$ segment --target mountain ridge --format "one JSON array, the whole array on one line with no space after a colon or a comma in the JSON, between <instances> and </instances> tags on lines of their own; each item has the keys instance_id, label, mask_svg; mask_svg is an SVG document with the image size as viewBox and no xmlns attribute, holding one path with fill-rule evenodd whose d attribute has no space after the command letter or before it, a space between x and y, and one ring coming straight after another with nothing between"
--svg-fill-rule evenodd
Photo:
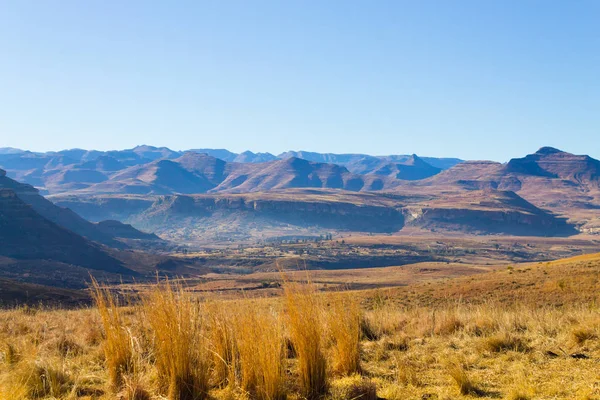
<instances>
[{"instance_id":1,"label":"mountain ridge","mask_svg":"<svg viewBox=\"0 0 600 400\"><path fill-rule=\"evenodd\" d=\"M156 192L170 192L162 184L156 185L151 189L145 188L144 178L138 181L132 180L128 185L116 184L114 177L133 167L151 166L159 160L176 160L191 153L206 154L227 163L250 165L278 161L293 157L323 164L335 164L346 168L355 175L370 175L387 176L403 180L422 179L436 174L440 171L462 161L458 159L418 157L419 163L408 164L416 155L373 156L365 154L347 154L319 153L302 151L296 152L286 152L276 156L270 153L257 153L246 151L238 154L225 149L197 149L185 151L175 151L168 148L140 145L131 149L104 151L77 149L62 150L57 152L38 153L0 147L0 166L8 171L10 177L37 187L45 194L52 194L84 190L96 185L104 190L113 185L112 191L129 190L133 193ZM185 171L173 172L184 185L192 184L192 177L184 177ZM196 191L206 191L207 183L200 184ZM366 184L367 188L377 190L377 184L371 185ZM239 172L240 166L234 169ZM367 181L374 180L368 177Z\"/></svg>"}]
</instances>

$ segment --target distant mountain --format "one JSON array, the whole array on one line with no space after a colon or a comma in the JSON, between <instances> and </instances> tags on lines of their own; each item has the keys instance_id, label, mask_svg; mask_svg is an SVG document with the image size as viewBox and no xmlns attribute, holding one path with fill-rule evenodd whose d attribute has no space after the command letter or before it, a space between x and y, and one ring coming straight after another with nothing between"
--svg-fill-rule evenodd
<instances>
[{"instance_id":1,"label":"distant mountain","mask_svg":"<svg viewBox=\"0 0 600 400\"><path fill-rule=\"evenodd\" d=\"M355 191L391 189L397 184L396 179L385 176L352 174L345 168L335 164L316 163L296 158L291 158L260 163L231 163L203 154L188 152L175 160L160 160L146 164L128 168L113 175L109 180L88 187L81 193L154 194L198 194L210 192L227 192L232 193L263 191L290 188L318 188L341 189Z\"/></svg>"},{"instance_id":2,"label":"distant mountain","mask_svg":"<svg viewBox=\"0 0 600 400\"><path fill-rule=\"evenodd\" d=\"M383 159L368 157L354 162L347 165L348 169L353 172L360 174L372 174L386 176L402 180L418 180L427 178L436 175L442 170L432 166L416 155L412 155L400 160L390 161Z\"/></svg>"},{"instance_id":3,"label":"distant mountain","mask_svg":"<svg viewBox=\"0 0 600 400\"><path fill-rule=\"evenodd\" d=\"M4 148L0 148L0 155L12 154L16 154L24 152L23 150L10 147L2 147Z\"/></svg>"},{"instance_id":4,"label":"distant mountain","mask_svg":"<svg viewBox=\"0 0 600 400\"><path fill-rule=\"evenodd\" d=\"M488 189L509 190L515 192L536 206L566 217L584 232L597 232L600 221L600 161L585 155L576 155L548 147L544 147L536 152L521 158L515 158L504 164L486 161L472 161L461 163L430 178L405 185L403 190L415 190L439 193L443 191L466 191Z\"/></svg>"},{"instance_id":5,"label":"distant mountain","mask_svg":"<svg viewBox=\"0 0 600 400\"><path fill-rule=\"evenodd\" d=\"M167 159L171 159L179 157L181 154L181 152L174 151L165 147L161 147L159 148L151 146L145 145L141 145L143 146L138 146L130 150L141 158L150 160Z\"/></svg>"},{"instance_id":6,"label":"distant mountain","mask_svg":"<svg viewBox=\"0 0 600 400\"><path fill-rule=\"evenodd\" d=\"M280 158L284 158L295 157L311 161L318 162L332 163L346 167L351 172L357 174L371 174L387 176L403 180L415 180L424 179L437 174L442 170L451 167L463 161L456 159L443 159L427 158L429 161L415 155L404 155L374 156L363 154L344 154L320 153L301 151L290 151L279 155ZM442 166L437 168L432 163Z\"/></svg>"},{"instance_id":7,"label":"distant mountain","mask_svg":"<svg viewBox=\"0 0 600 400\"><path fill-rule=\"evenodd\" d=\"M432 176L441 170L462 161L457 159L423 158L409 155L373 156L362 154L341 154L308 152L304 151L283 153L278 156L268 153L257 153L246 151L239 154L223 149L196 149L184 152L172 150L168 148L142 145L131 149L104 151L77 149L71 149L54 152L38 153L8 148L0 150L0 167L6 170L10 177L39 188L43 194L52 194L83 191L90 192L143 194L152 193L202 193L215 188L222 182L209 179L210 185L196 173L189 174L190 170L183 165L183 169L174 164L181 164L177 160L187 154L204 154L227 163L229 170L244 174L243 167L232 167L238 164L262 164L290 158L296 158L323 164L333 164L343 167L355 175L374 175L403 180L416 180ZM361 185L366 190L371 187L375 190L390 186L374 178L360 178L366 183ZM248 167L248 171L255 171L253 167ZM369 182L377 182L370 186ZM281 185L273 184L275 188ZM167 182L172 178L174 182Z\"/></svg>"},{"instance_id":8,"label":"distant mountain","mask_svg":"<svg viewBox=\"0 0 600 400\"><path fill-rule=\"evenodd\" d=\"M278 158L284 158L295 157L317 162L332 163L345 166L354 173L368 173L363 170L357 169L353 169L355 165L368 165L377 163L381 161L392 163L404 164L416 155L398 155L376 156L352 153L348 154L322 153L302 151L289 151L279 154ZM445 158L419 157L424 162L442 170L449 168L464 161L457 158Z\"/></svg>"},{"instance_id":9,"label":"distant mountain","mask_svg":"<svg viewBox=\"0 0 600 400\"><path fill-rule=\"evenodd\" d=\"M590 186L587 188L597 188L600 181L600 161L585 155L576 155L549 147L543 147L535 153L519 158L511 159L508 163L504 164L486 161L472 161L462 163L433 177L415 184L428 186L456 184L468 187L474 185L489 185L490 187L505 188L518 191L524 188L523 184L530 185L544 183L554 180L573 186Z\"/></svg>"},{"instance_id":10,"label":"distant mountain","mask_svg":"<svg viewBox=\"0 0 600 400\"><path fill-rule=\"evenodd\" d=\"M245 151L235 157L234 162L243 163L259 163L273 161L279 159L271 153L254 153L250 151Z\"/></svg>"},{"instance_id":11,"label":"distant mountain","mask_svg":"<svg viewBox=\"0 0 600 400\"><path fill-rule=\"evenodd\" d=\"M331 163L340 165L344 165L358 161L366 158L375 157L364 154L345 154L323 153L304 151L290 151L279 154L279 159L296 158L303 159L314 162L327 163Z\"/></svg>"},{"instance_id":12,"label":"distant mountain","mask_svg":"<svg viewBox=\"0 0 600 400\"><path fill-rule=\"evenodd\" d=\"M152 233L147 233L139 231L129 224L125 224L119 221L113 220L104 220L97 223L98 228L105 233L115 237L126 239L160 240L159 237Z\"/></svg>"},{"instance_id":13,"label":"distant mountain","mask_svg":"<svg viewBox=\"0 0 600 400\"><path fill-rule=\"evenodd\" d=\"M523 158L510 160L504 169L504 173L511 173L536 176L565 179L580 183L588 183L597 184L600 180L600 161L592 158L586 155L575 155L561 151L551 147L543 147L536 152Z\"/></svg>"},{"instance_id":14,"label":"distant mountain","mask_svg":"<svg viewBox=\"0 0 600 400\"><path fill-rule=\"evenodd\" d=\"M233 192L237 193L263 191L292 188L315 188L342 189L352 191L375 190L392 189L397 182L386 177L368 176L362 176L350 173L347 169L336 164L330 164L313 162L293 157L282 160L256 164L237 164L223 182L211 191L216 192Z\"/></svg>"},{"instance_id":15,"label":"distant mountain","mask_svg":"<svg viewBox=\"0 0 600 400\"><path fill-rule=\"evenodd\" d=\"M126 168L126 166L114 157L102 155L92 160L84 162L78 165L78 168L84 169L101 171L108 172L112 172L119 171Z\"/></svg>"}]
</instances>

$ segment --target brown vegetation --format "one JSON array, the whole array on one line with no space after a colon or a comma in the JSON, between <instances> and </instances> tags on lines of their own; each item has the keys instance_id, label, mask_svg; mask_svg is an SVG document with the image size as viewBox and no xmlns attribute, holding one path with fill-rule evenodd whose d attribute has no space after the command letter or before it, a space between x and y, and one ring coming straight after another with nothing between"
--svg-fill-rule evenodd
<instances>
[{"instance_id":1,"label":"brown vegetation","mask_svg":"<svg viewBox=\"0 0 600 400\"><path fill-rule=\"evenodd\" d=\"M141 302L120 307L113 292L95 285L97 308L72 310L17 309L2 311L0 321L0 399L199 399L275 399L324 396L329 399L451 399L465 397L524 399L598 399L596 362L600 357L600 318L595 287L600 264L597 255L547 264L524 266L479 275L479 281L462 278L383 291L319 293L313 285L286 282L284 298L222 300L217 297L202 301L177 284L164 282L139 292ZM471 302L485 287L495 298ZM530 290L527 296L511 286L513 278ZM551 282L565 279L563 288ZM435 297L429 290L440 292Z\"/></svg>"}]
</instances>

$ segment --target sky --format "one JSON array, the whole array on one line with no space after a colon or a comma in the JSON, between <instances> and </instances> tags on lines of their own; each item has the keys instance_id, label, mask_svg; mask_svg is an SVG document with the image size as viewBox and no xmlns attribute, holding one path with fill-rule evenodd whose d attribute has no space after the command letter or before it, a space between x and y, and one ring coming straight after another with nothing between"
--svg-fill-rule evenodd
<instances>
[{"instance_id":1,"label":"sky","mask_svg":"<svg viewBox=\"0 0 600 400\"><path fill-rule=\"evenodd\" d=\"M194 148L225 148L238 152L246 150L279 153L290 149L340 153L403 154L503 161L533 152L544 145L600 158L600 1L594 0L455 0L396 0L160 1L66 0L56 1L0 0L0 145L40 151L70 148L121 149L147 144L180 150Z\"/></svg>"}]
</instances>

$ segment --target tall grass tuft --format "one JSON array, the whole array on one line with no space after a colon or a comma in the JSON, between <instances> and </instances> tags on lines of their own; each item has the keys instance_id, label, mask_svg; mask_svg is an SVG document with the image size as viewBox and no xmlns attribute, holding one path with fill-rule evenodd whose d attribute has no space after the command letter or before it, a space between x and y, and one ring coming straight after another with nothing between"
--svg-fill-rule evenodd
<instances>
[{"instance_id":1,"label":"tall grass tuft","mask_svg":"<svg viewBox=\"0 0 600 400\"><path fill-rule=\"evenodd\" d=\"M261 400L277 400L285 398L285 356L287 351L282 322L279 316L270 310L249 304L238 312L236 324L236 332L240 371L240 385L241 389L251 394L251 397Z\"/></svg>"},{"instance_id":2,"label":"tall grass tuft","mask_svg":"<svg viewBox=\"0 0 600 400\"><path fill-rule=\"evenodd\" d=\"M455 383L459 390L462 395L470 395L479 397L485 395L485 392L477 386L474 382L467 374L465 370L462 366L458 364L454 364L449 367L449 374Z\"/></svg>"},{"instance_id":3,"label":"tall grass tuft","mask_svg":"<svg viewBox=\"0 0 600 400\"><path fill-rule=\"evenodd\" d=\"M328 387L327 376L327 363L324 353L323 303L314 286L310 284L302 284L286 281L284 285L284 295L288 318L289 333L298 358L298 366L302 395L309 399L317 399L327 392Z\"/></svg>"},{"instance_id":4,"label":"tall grass tuft","mask_svg":"<svg viewBox=\"0 0 600 400\"><path fill-rule=\"evenodd\" d=\"M98 309L101 319L105 335L103 346L109 378L109 384L114 391L118 391L123 383L123 375L133 373L135 368L134 355L132 341L124 323L122 311L119 307L116 297L111 293L109 289L101 287L96 280L92 277L92 294Z\"/></svg>"},{"instance_id":5,"label":"tall grass tuft","mask_svg":"<svg viewBox=\"0 0 600 400\"><path fill-rule=\"evenodd\" d=\"M174 285L167 281L159 283L142 296L142 303L145 316L153 336L153 354L161 388L167 391L169 400L195 400L207 398L209 384L209 358L206 340L202 332L203 322L200 303L194 300L191 294L187 292L179 285Z\"/></svg>"},{"instance_id":6,"label":"tall grass tuft","mask_svg":"<svg viewBox=\"0 0 600 400\"><path fill-rule=\"evenodd\" d=\"M236 339L236 319L235 313L231 312L232 307L225 307L223 303L219 303L211 302L206 305L209 326L208 333L212 355L212 372L214 383L217 387L231 386L235 384L238 359Z\"/></svg>"},{"instance_id":7,"label":"tall grass tuft","mask_svg":"<svg viewBox=\"0 0 600 400\"><path fill-rule=\"evenodd\" d=\"M348 293L340 293L331 296L327 316L329 333L333 341L333 367L334 371L342 375L351 375L360 372L360 354L361 322L363 319L359 301L355 297Z\"/></svg>"}]
</instances>

